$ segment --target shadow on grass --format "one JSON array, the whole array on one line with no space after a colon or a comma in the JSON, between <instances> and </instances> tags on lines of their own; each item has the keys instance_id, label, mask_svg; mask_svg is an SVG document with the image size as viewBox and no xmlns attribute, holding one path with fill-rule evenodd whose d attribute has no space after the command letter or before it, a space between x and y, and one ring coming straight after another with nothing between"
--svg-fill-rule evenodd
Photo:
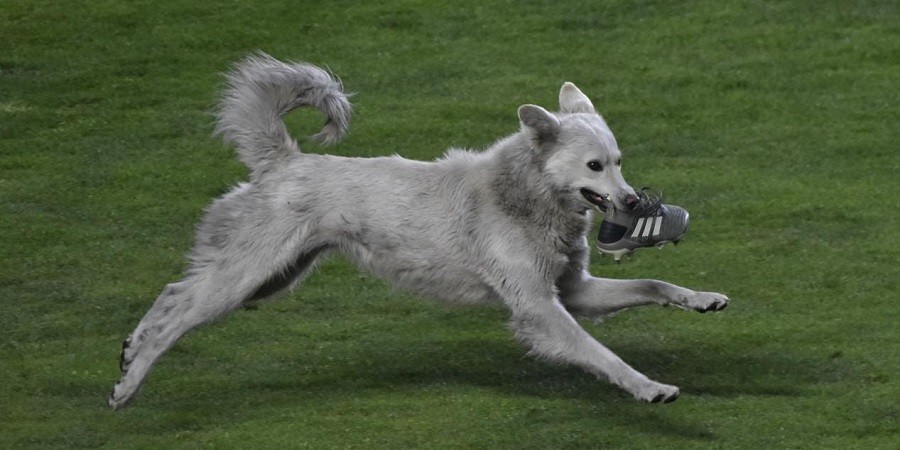
<instances>
[{"instance_id":1,"label":"shadow on grass","mask_svg":"<svg viewBox=\"0 0 900 450\"><path fill-rule=\"evenodd\" d=\"M678 405L649 405L637 403L626 393L577 369L539 362L523 356L525 352L512 342L476 339L461 341L420 341L413 347L384 342L358 342L324 359L321 354L312 357L300 348L294 354L295 358L270 358L262 352L256 355L259 366L229 374L215 373L215 366L180 367L186 382L160 389L160 379L150 381L146 388L157 391L150 398L138 399L138 408L163 409L179 415L197 417L198 422L181 424L189 428L205 426L206 420L217 425L268 416L272 410L299 409L309 406L419 390L432 401L442 396L434 390L450 391L472 386L497 393L498 398L570 399L567 409L579 417L655 435L707 441L717 437L702 423L696 423L677 411ZM710 345L706 346L667 348L643 348L636 346L616 349L622 358L652 378L682 387L682 396L693 396L710 400L743 396L801 396L804 385L833 381L827 367L828 361L782 354L750 353ZM194 365L182 354L167 363ZM197 369L208 373L206 383L202 374L188 375Z\"/></svg>"}]
</instances>

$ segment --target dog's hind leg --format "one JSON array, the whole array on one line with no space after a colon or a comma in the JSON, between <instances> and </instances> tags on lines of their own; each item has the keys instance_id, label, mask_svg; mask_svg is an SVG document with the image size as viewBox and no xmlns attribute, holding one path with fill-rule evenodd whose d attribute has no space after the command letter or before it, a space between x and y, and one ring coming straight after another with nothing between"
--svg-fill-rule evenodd
<instances>
[{"instance_id":1,"label":"dog's hind leg","mask_svg":"<svg viewBox=\"0 0 900 450\"><path fill-rule=\"evenodd\" d=\"M123 343L119 366L123 374L121 379L114 387L108 398L108 404L114 409L121 409L133 398L144 379L158 358L186 332L202 323L198 320L202 309L217 306L221 315L229 311L227 303L197 302L203 283L199 276L190 276L178 282L167 285L138 325Z\"/></svg>"},{"instance_id":2,"label":"dog's hind leg","mask_svg":"<svg viewBox=\"0 0 900 450\"><path fill-rule=\"evenodd\" d=\"M212 321L236 309L246 302L269 295L288 287L298 278L309 272L315 257L321 250L314 249L301 255L297 260L304 264L286 268L287 272L278 271L268 277L249 277L232 266L232 270L211 267L202 272L193 274L181 281L167 286L133 333L124 343L120 365L124 374L108 398L109 405L115 409L120 409L132 399L147 375L159 358L177 342L184 334L201 325Z\"/></svg>"},{"instance_id":3,"label":"dog's hind leg","mask_svg":"<svg viewBox=\"0 0 900 450\"><path fill-rule=\"evenodd\" d=\"M216 251L198 244L202 250L195 249L195 262L187 277L166 287L134 331L124 343L120 364L124 374L108 398L109 405L116 410L123 407L132 399L157 360L187 332L203 324L214 320L236 309L247 302L260 299L290 287L301 277L309 273L316 258L327 247L313 244L308 237L291 239L287 243L262 230L256 235L244 233L243 241L233 241L226 247ZM231 247L252 250L236 251Z\"/></svg>"}]
</instances>

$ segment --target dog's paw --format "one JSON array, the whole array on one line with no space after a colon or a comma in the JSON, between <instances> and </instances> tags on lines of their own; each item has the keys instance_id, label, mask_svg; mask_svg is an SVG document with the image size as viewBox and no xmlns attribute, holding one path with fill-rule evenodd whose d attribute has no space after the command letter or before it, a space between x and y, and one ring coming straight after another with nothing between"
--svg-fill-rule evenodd
<instances>
[{"instance_id":1,"label":"dog's paw","mask_svg":"<svg viewBox=\"0 0 900 450\"><path fill-rule=\"evenodd\" d=\"M121 380L120 382L115 385L107 398L107 403L112 409L116 411L120 410L128 405L134 397L136 392L133 390L130 391L124 388Z\"/></svg>"},{"instance_id":2,"label":"dog's paw","mask_svg":"<svg viewBox=\"0 0 900 450\"><path fill-rule=\"evenodd\" d=\"M679 299L674 304L685 309L691 309L703 313L711 311L716 312L724 309L728 306L730 299L726 296L718 293L708 292L695 292Z\"/></svg>"},{"instance_id":3,"label":"dog's paw","mask_svg":"<svg viewBox=\"0 0 900 450\"><path fill-rule=\"evenodd\" d=\"M680 392L678 387L650 381L648 384L643 387L637 392L634 393L635 398L640 401L651 403L671 403L678 399Z\"/></svg>"}]
</instances>

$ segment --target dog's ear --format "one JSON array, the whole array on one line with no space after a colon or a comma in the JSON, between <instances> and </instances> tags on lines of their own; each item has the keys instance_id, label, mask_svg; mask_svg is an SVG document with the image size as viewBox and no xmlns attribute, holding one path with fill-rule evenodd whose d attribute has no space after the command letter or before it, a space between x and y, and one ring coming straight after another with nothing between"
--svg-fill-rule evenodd
<instances>
[{"instance_id":1,"label":"dog's ear","mask_svg":"<svg viewBox=\"0 0 900 450\"><path fill-rule=\"evenodd\" d=\"M571 82L565 82L562 87L559 94L560 111L566 113L597 113L590 99Z\"/></svg>"},{"instance_id":2,"label":"dog's ear","mask_svg":"<svg viewBox=\"0 0 900 450\"><path fill-rule=\"evenodd\" d=\"M527 104L519 107L518 112L519 117L524 129L532 133L535 138L541 142L551 141L555 140L560 130L560 122L556 117L541 107L536 105Z\"/></svg>"}]
</instances>

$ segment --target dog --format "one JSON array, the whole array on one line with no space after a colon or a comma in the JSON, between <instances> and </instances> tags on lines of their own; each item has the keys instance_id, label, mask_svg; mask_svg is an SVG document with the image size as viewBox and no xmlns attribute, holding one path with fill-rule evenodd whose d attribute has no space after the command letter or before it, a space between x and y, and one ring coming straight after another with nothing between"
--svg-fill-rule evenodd
<instances>
[{"instance_id":1,"label":"dog","mask_svg":"<svg viewBox=\"0 0 900 450\"><path fill-rule=\"evenodd\" d=\"M595 319L624 309L644 305L670 305L703 312L723 309L730 300L722 294L695 291L657 280L619 280L596 278L588 273L589 247L587 237L595 210L607 199L617 208L632 208L639 199L621 174L621 153L612 133L587 96L571 83L561 85L558 113L528 103L518 108L519 130L480 152L453 148L431 163L399 157L352 158L302 153L281 118L296 107L314 107L327 118L322 131L312 137L326 143L336 142L347 132L352 108L339 80L329 72L307 63L284 63L260 52L240 60L229 74L217 114L216 132L236 148L239 158L250 170L249 179L213 202L201 220L184 279L166 286L121 348L120 367L123 375L108 397L108 406L119 410L132 400L156 361L187 332L235 310L293 288L312 271L318 258L335 251L397 287L426 297L466 304L498 303L508 308L514 338L540 359L579 366L647 402L671 402L679 397L679 388L648 379L588 334L574 317Z\"/></svg>"}]
</instances>

